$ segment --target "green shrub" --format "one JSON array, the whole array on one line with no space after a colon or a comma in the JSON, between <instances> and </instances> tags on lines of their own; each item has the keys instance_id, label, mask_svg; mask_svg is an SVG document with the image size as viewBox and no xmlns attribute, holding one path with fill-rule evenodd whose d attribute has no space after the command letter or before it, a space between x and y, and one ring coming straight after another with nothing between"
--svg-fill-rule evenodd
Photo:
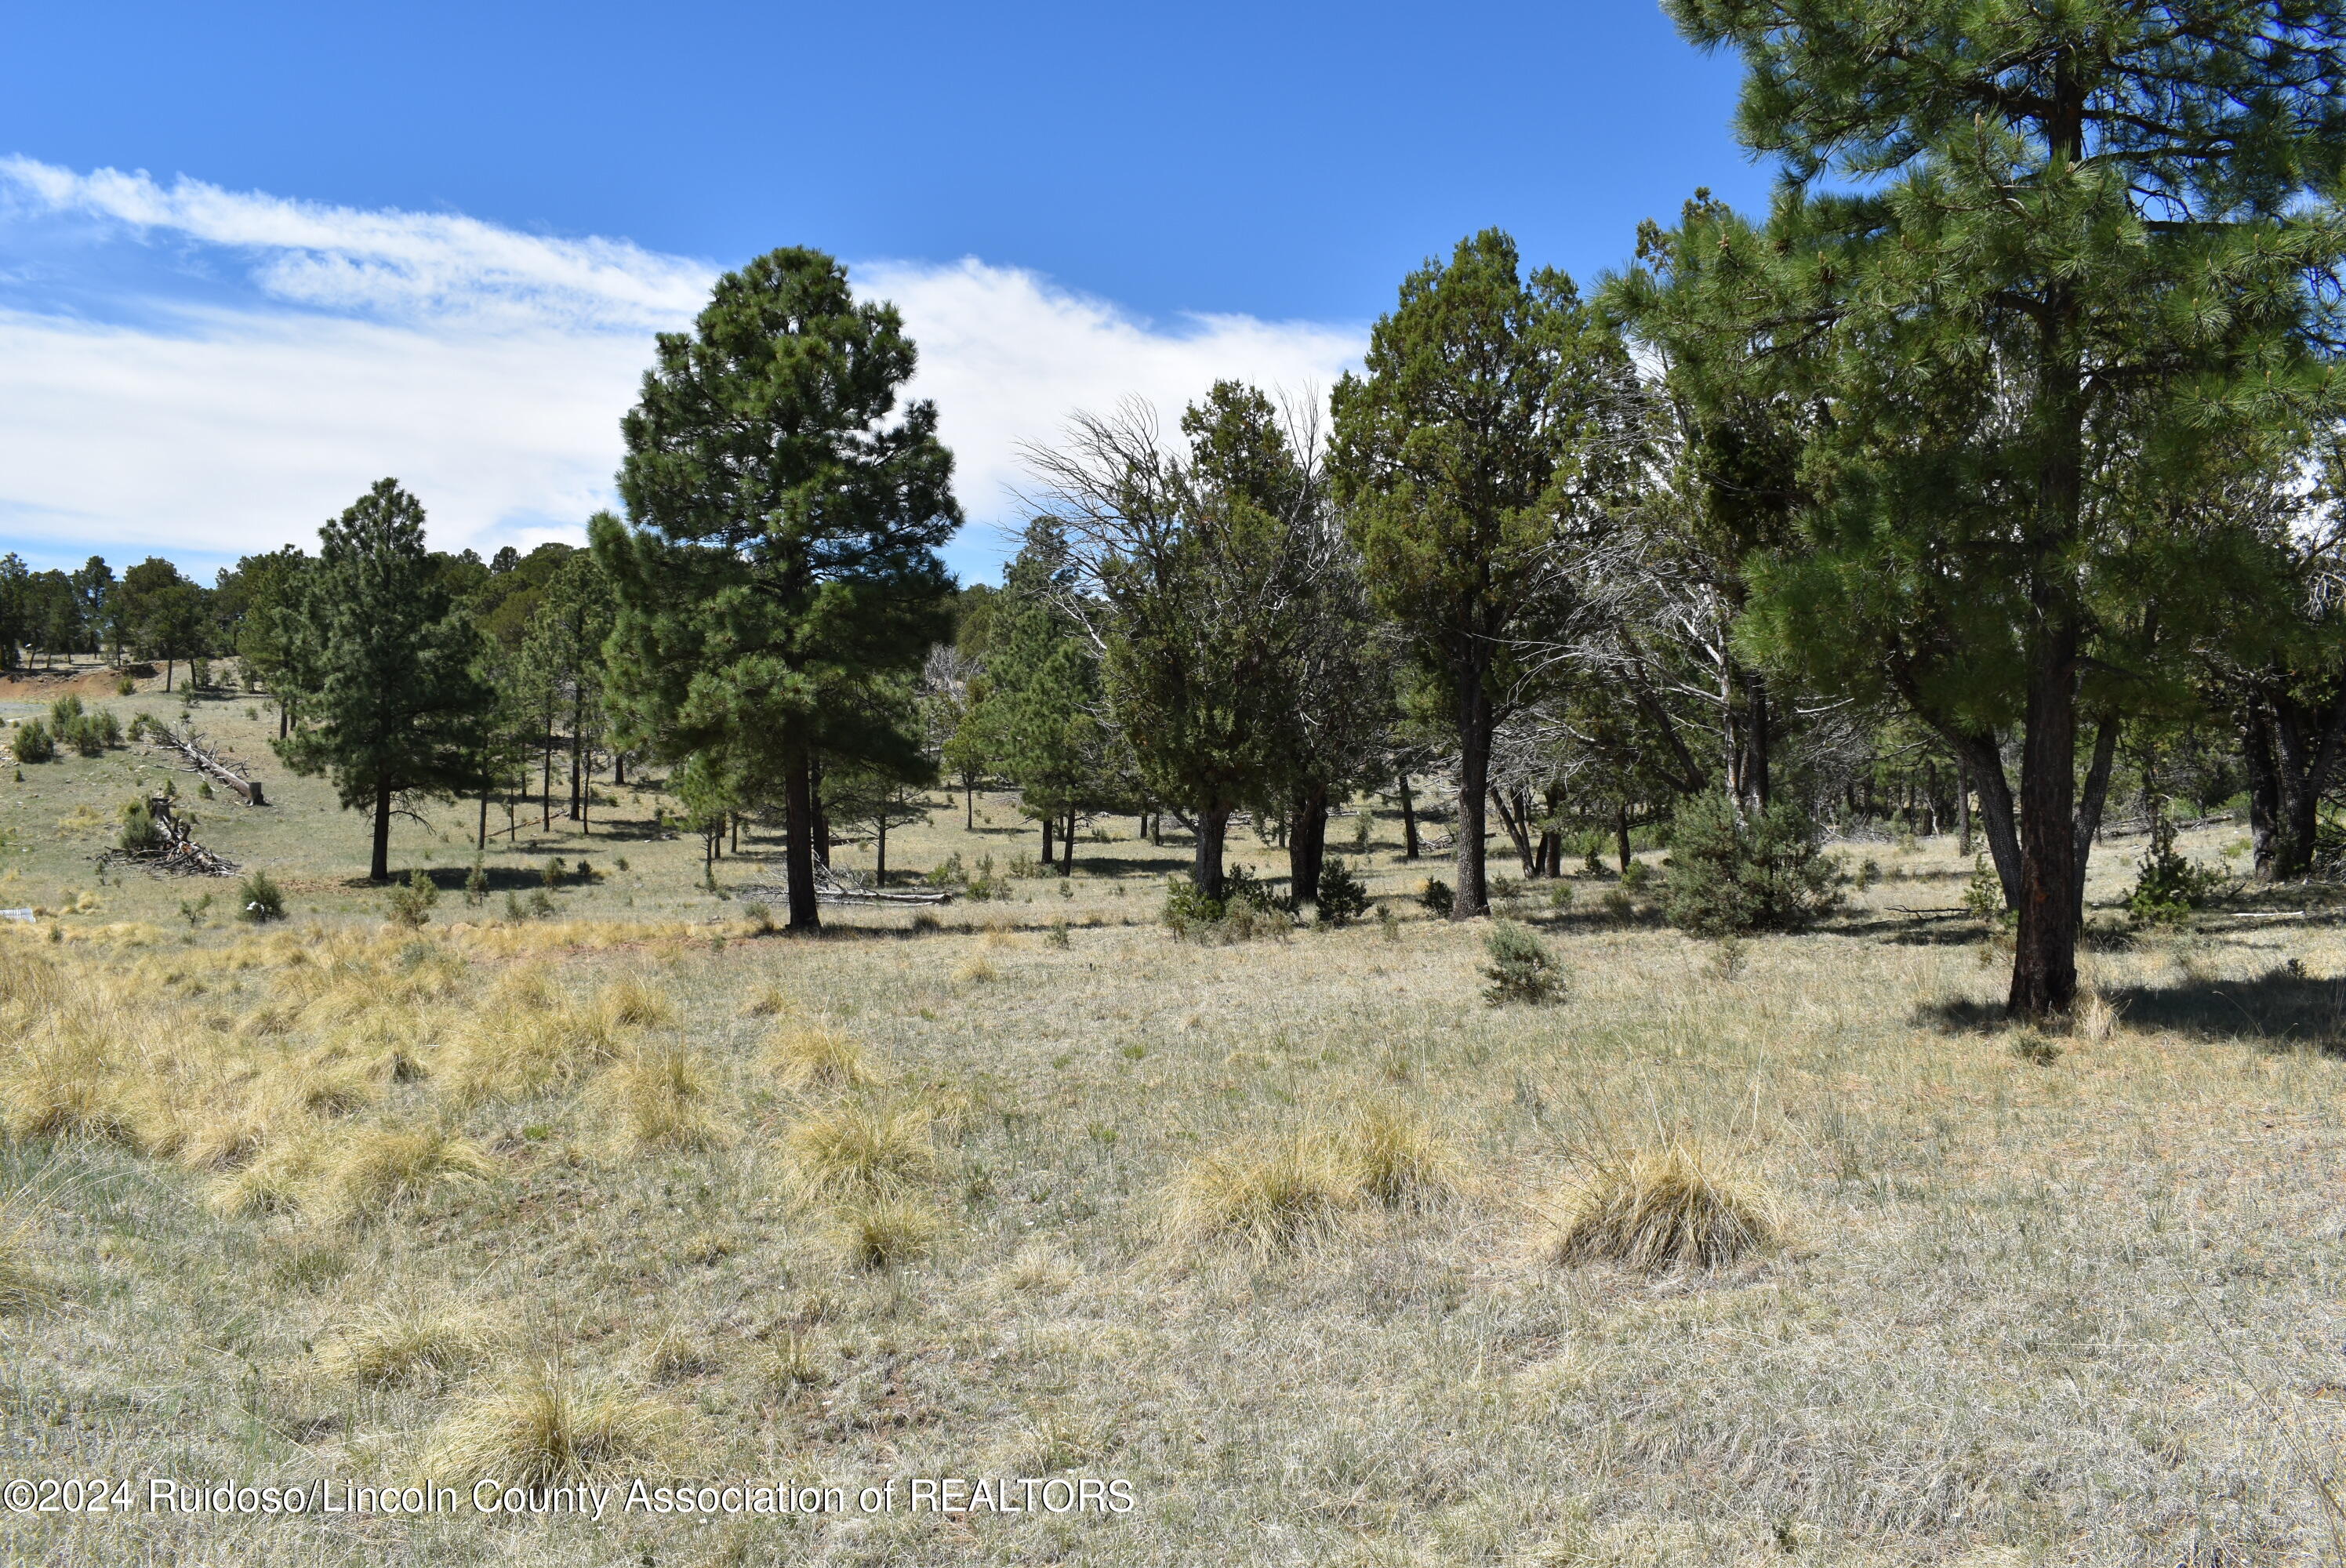
<instances>
[{"instance_id":1,"label":"green shrub","mask_svg":"<svg viewBox=\"0 0 2346 1568\"><path fill-rule=\"evenodd\" d=\"M85 715L85 707L78 696L70 693L54 699L50 708L50 726L61 734Z\"/></svg>"},{"instance_id":2,"label":"green shrub","mask_svg":"<svg viewBox=\"0 0 2346 1568\"><path fill-rule=\"evenodd\" d=\"M126 674L116 684L117 696L127 697L133 696L137 689L135 678Z\"/></svg>"},{"instance_id":3,"label":"green shrub","mask_svg":"<svg viewBox=\"0 0 2346 1568\"><path fill-rule=\"evenodd\" d=\"M1179 940L1241 941L1260 934L1279 934L1292 929L1293 922L1271 891L1249 868L1238 867L1226 871L1224 896L1219 900L1207 898L1188 877L1169 877L1162 920Z\"/></svg>"},{"instance_id":4,"label":"green shrub","mask_svg":"<svg viewBox=\"0 0 2346 1568\"><path fill-rule=\"evenodd\" d=\"M1320 922L1333 926L1342 926L1364 914L1368 906L1367 891L1358 877L1341 858L1331 857L1323 864L1321 877L1317 911Z\"/></svg>"},{"instance_id":5,"label":"green shrub","mask_svg":"<svg viewBox=\"0 0 2346 1568\"><path fill-rule=\"evenodd\" d=\"M122 825L117 844L123 851L133 854L144 854L162 849L166 843L166 836L155 820L148 802L142 799L128 803L121 810Z\"/></svg>"},{"instance_id":6,"label":"green shrub","mask_svg":"<svg viewBox=\"0 0 2346 1568\"><path fill-rule=\"evenodd\" d=\"M1558 998L1562 990L1562 978L1548 950L1530 930L1514 921L1496 921L1486 938L1486 950L1491 961L1484 972L1491 983L1484 998L1494 1005L1515 1002L1539 1003Z\"/></svg>"},{"instance_id":7,"label":"green shrub","mask_svg":"<svg viewBox=\"0 0 2346 1568\"><path fill-rule=\"evenodd\" d=\"M2006 909L2001 879L1985 854L1975 856L1974 871L1967 884L1964 897L1964 905L1972 915L1985 923L1992 924L2014 919L2014 912ZM1869 859L1865 868L1872 870L1873 863ZM1860 886L1864 886L1865 879L1862 871Z\"/></svg>"},{"instance_id":8,"label":"green shrub","mask_svg":"<svg viewBox=\"0 0 2346 1568\"><path fill-rule=\"evenodd\" d=\"M542 874L544 886L549 890L558 887L564 879L566 870L564 860L558 857L550 858L543 869Z\"/></svg>"},{"instance_id":9,"label":"green shrub","mask_svg":"<svg viewBox=\"0 0 2346 1568\"><path fill-rule=\"evenodd\" d=\"M280 890L265 871L255 871L240 885L239 895L240 904L239 918L256 923L262 923L284 918L284 901Z\"/></svg>"},{"instance_id":10,"label":"green shrub","mask_svg":"<svg viewBox=\"0 0 2346 1568\"><path fill-rule=\"evenodd\" d=\"M106 748L103 730L90 716L85 714L76 718L58 731L58 738L79 755L87 758L101 756Z\"/></svg>"},{"instance_id":11,"label":"green shrub","mask_svg":"<svg viewBox=\"0 0 2346 1568\"><path fill-rule=\"evenodd\" d=\"M1840 902L1841 873L1821 852L1818 828L1787 802L1779 801L1750 822L1742 821L1724 797L1713 794L1689 799L1679 808L1665 876L1664 908L1669 921L1696 935L1711 936L1803 929Z\"/></svg>"},{"instance_id":12,"label":"green shrub","mask_svg":"<svg viewBox=\"0 0 2346 1568\"><path fill-rule=\"evenodd\" d=\"M1436 917L1445 919L1450 918L1454 907L1454 892L1448 883L1437 878L1427 878L1419 895L1419 902Z\"/></svg>"},{"instance_id":13,"label":"green shrub","mask_svg":"<svg viewBox=\"0 0 2346 1568\"><path fill-rule=\"evenodd\" d=\"M484 901L488 889L484 860L477 855L467 875L464 886L465 900L468 905L477 907Z\"/></svg>"},{"instance_id":14,"label":"green shrub","mask_svg":"<svg viewBox=\"0 0 2346 1568\"><path fill-rule=\"evenodd\" d=\"M110 748L117 748L123 744L123 728L112 710L99 709L92 717L104 746Z\"/></svg>"},{"instance_id":15,"label":"green shrub","mask_svg":"<svg viewBox=\"0 0 2346 1568\"><path fill-rule=\"evenodd\" d=\"M2152 844L2140 861L2137 884L2127 902L2129 918L2138 924L2177 923L2219 895L2229 879L2219 868L2199 866L2176 850L2174 826L2162 810L2155 815L2151 825Z\"/></svg>"},{"instance_id":16,"label":"green shrub","mask_svg":"<svg viewBox=\"0 0 2346 1568\"><path fill-rule=\"evenodd\" d=\"M1560 912L1572 907L1576 891L1571 882L1559 880L1553 884L1548 892L1547 901L1551 910Z\"/></svg>"},{"instance_id":17,"label":"green shrub","mask_svg":"<svg viewBox=\"0 0 2346 1568\"><path fill-rule=\"evenodd\" d=\"M934 888L953 888L966 886L970 880L959 851L954 851L943 861L930 870L923 880L926 885Z\"/></svg>"},{"instance_id":18,"label":"green shrub","mask_svg":"<svg viewBox=\"0 0 2346 1568\"><path fill-rule=\"evenodd\" d=\"M1628 866L1620 873L1620 887L1634 892L1643 891L1652 880L1652 868L1649 863L1641 860L1632 860Z\"/></svg>"},{"instance_id":19,"label":"green shrub","mask_svg":"<svg viewBox=\"0 0 2346 1568\"><path fill-rule=\"evenodd\" d=\"M17 726L13 741L13 748L19 764L38 764L53 759L56 754L56 742L51 730L37 718L31 718Z\"/></svg>"},{"instance_id":20,"label":"green shrub","mask_svg":"<svg viewBox=\"0 0 2346 1568\"><path fill-rule=\"evenodd\" d=\"M426 923L438 897L437 887L422 869L418 868L413 871L407 883L394 885L389 892L389 913L394 923L418 929Z\"/></svg>"}]
</instances>

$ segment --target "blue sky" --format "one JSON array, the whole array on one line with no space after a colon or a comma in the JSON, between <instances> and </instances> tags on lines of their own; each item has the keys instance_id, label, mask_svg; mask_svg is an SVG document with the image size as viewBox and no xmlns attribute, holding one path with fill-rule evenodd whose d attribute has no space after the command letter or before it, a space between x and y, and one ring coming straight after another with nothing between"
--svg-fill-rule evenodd
<instances>
[{"instance_id":1,"label":"blue sky","mask_svg":"<svg viewBox=\"0 0 2346 1568\"><path fill-rule=\"evenodd\" d=\"M1017 443L1048 438L1071 411L1135 394L1174 406L1224 372L1322 392L1411 267L1487 224L1512 229L1529 258L1588 277L1626 259L1638 219L1670 216L1697 184L1756 206L1768 182L1727 134L1738 69L1684 46L1654 5L1155 6L117 6L0 5L0 543L41 562L161 552L198 567L294 538L386 471L415 484L449 545L560 536L608 495L617 426L656 330L685 320L712 271L779 244L814 244L850 261L860 286L897 299L924 351L923 382L960 456L970 529L952 557L965 576L991 576L1017 480Z\"/></svg>"}]
</instances>

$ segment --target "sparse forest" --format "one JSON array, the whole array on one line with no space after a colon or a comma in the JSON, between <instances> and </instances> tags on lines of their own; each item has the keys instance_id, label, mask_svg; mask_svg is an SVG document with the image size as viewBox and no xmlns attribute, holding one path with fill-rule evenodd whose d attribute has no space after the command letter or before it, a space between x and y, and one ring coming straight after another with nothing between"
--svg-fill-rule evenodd
<instances>
[{"instance_id":1,"label":"sparse forest","mask_svg":"<svg viewBox=\"0 0 2346 1568\"><path fill-rule=\"evenodd\" d=\"M1744 66L1739 137L1781 177L1765 213L1695 192L1577 280L1484 229L1402 277L1354 372L1320 391L1219 380L1184 407L1096 406L1033 447L999 584L956 584L941 559L964 506L903 319L824 253L784 248L725 274L691 325L658 337L623 433L617 507L528 552L434 551L424 497L384 477L304 541L193 580L167 559L39 571L0 558L0 706L9 719L0 932L0 1423L62 1472L501 1477L544 1488L644 1473L848 1486L898 1472L1127 1477L1142 1501L1126 1513L505 1522L0 1519L24 1561L197 1561L234 1540L282 1562L1687 1562L2275 1563L2341 1560L2339 1181L2346 1013L2346 17L2301 0L1668 0L1685 37Z\"/></svg>"}]
</instances>

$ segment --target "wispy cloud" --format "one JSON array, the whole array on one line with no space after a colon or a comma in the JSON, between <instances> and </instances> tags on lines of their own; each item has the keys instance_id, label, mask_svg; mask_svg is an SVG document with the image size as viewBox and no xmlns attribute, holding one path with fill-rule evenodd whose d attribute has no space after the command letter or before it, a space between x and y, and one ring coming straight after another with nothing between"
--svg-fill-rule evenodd
<instances>
[{"instance_id":1,"label":"wispy cloud","mask_svg":"<svg viewBox=\"0 0 2346 1568\"><path fill-rule=\"evenodd\" d=\"M461 215L347 209L107 169L85 174L19 158L0 159L0 542L49 557L97 550L226 556L310 538L317 524L383 473L398 474L426 501L436 541L451 547L576 535L585 514L611 502L619 420L650 357L650 332L688 325L718 269L618 240L534 236ZM967 260L945 265L885 261L851 267L859 293L894 300L923 351L913 394L935 399L974 521L999 518L1017 477L1016 444L1053 437L1070 412L1136 394L1175 408L1225 375L1298 391L1323 390L1360 349L1358 329L1215 315L1152 324L1030 272ZM965 572L991 564L993 539L980 527L954 555Z\"/></svg>"}]
</instances>

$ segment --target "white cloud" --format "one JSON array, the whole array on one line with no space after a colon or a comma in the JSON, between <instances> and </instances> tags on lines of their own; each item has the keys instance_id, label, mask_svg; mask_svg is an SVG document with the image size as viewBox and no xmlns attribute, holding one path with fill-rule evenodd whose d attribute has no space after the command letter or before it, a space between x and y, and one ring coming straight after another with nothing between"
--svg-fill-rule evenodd
<instances>
[{"instance_id":1,"label":"white cloud","mask_svg":"<svg viewBox=\"0 0 2346 1568\"><path fill-rule=\"evenodd\" d=\"M619 417L631 402L656 330L687 325L715 276L714 267L617 240L532 236L459 215L353 210L107 170L85 175L16 158L0 161L0 540L44 556L154 552L228 555L301 542L378 476L395 473L426 502L436 542L452 548L576 534L586 513L611 503ZM1003 515L1018 473L1016 444L1055 436L1070 412L1137 395L1174 409L1223 375L1321 392L1359 351L1357 330L1224 316L1187 319L1169 331L1025 272L967 260L945 266L890 261L851 268L859 295L893 299L922 351L913 394L935 400L974 527L954 555L965 571L990 565L996 549L984 524ZM8 254L58 228L143 280L113 288L97 320L65 308L87 285ZM193 303L184 270L191 258L234 279L229 300Z\"/></svg>"}]
</instances>

